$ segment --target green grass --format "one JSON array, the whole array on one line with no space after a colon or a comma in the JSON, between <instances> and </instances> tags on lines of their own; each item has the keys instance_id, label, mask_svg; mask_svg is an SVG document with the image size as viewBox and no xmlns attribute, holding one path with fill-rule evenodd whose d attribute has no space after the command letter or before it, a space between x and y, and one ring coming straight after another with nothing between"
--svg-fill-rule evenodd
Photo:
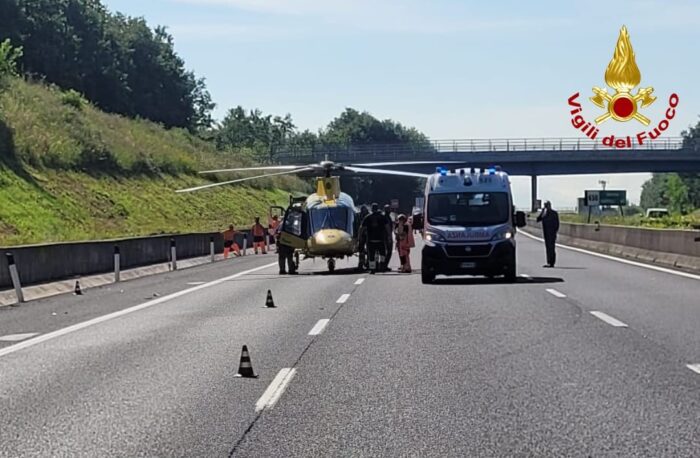
<instances>
[{"instance_id":1,"label":"green grass","mask_svg":"<svg viewBox=\"0 0 700 458\"><path fill-rule=\"evenodd\" d=\"M591 222L599 221L601 224L612 225L634 226L654 228L700 228L700 209L694 213L689 215L672 215L668 217L656 219L647 218L642 215L637 215L625 217L619 216L591 216ZM577 223L586 223L588 219L587 215L569 214L560 214L561 221Z\"/></svg>"},{"instance_id":2,"label":"green grass","mask_svg":"<svg viewBox=\"0 0 700 458\"><path fill-rule=\"evenodd\" d=\"M252 163L245 154L221 153L206 142L182 130L166 130L151 122L106 114L71 94L67 96L58 89L14 79L0 98L0 246L173 233L221 230L231 222L243 226L251 225L254 217L266 215L269 205L286 203L289 192L309 189L307 184L294 177L281 177L255 181L249 186L233 186L187 194L175 194L173 190L208 183L194 172L214 167L243 166Z\"/></svg>"}]
</instances>

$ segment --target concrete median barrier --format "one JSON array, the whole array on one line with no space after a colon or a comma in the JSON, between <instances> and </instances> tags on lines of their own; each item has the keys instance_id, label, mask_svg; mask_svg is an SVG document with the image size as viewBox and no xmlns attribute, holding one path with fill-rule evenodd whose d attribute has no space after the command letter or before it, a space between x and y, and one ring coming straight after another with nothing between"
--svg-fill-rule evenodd
<instances>
[{"instance_id":1,"label":"concrete median barrier","mask_svg":"<svg viewBox=\"0 0 700 458\"><path fill-rule=\"evenodd\" d=\"M670 267L700 271L700 242L694 240L700 236L700 231L690 230L660 229L620 226L570 223L561 222L558 242L564 244L612 255ZM525 231L538 237L542 236L541 226L533 219L529 219Z\"/></svg>"}]
</instances>

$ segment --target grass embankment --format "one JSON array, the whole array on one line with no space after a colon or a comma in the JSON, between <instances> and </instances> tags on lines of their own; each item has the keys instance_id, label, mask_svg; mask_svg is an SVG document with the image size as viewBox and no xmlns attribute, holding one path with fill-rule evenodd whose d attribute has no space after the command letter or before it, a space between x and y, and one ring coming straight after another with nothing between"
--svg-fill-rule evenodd
<instances>
[{"instance_id":1,"label":"grass embankment","mask_svg":"<svg viewBox=\"0 0 700 458\"><path fill-rule=\"evenodd\" d=\"M611 225L634 226L653 228L697 229L700 228L700 210L692 214L688 215L672 215L668 217L655 219L647 218L641 215L625 216L627 217L617 216L591 216L591 222L599 221L602 224ZM581 223L585 223L589 220L587 215L569 214L561 214L560 219L566 222Z\"/></svg>"},{"instance_id":2,"label":"grass embankment","mask_svg":"<svg viewBox=\"0 0 700 458\"><path fill-rule=\"evenodd\" d=\"M132 120L102 112L73 94L16 79L0 96L0 246L181 232L221 230L231 222L248 226L255 216L264 216L270 204L284 204L290 191L305 189L305 184L296 178L280 177L257 181L248 186L235 186L182 195L173 193L176 189L207 183L195 174L197 170L229 166L244 166L251 161L244 156L218 152L209 144L182 130L166 130L155 124L144 120Z\"/></svg>"}]
</instances>

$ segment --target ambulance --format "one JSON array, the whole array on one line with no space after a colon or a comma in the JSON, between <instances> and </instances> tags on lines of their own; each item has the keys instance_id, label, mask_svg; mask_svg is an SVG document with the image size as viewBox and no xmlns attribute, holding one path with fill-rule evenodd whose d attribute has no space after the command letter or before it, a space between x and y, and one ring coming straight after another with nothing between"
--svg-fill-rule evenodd
<instances>
[{"instance_id":1,"label":"ambulance","mask_svg":"<svg viewBox=\"0 0 700 458\"><path fill-rule=\"evenodd\" d=\"M448 170L439 166L436 172L428 177L425 190L422 262L422 283L427 284L433 283L437 275L484 275L490 277L502 276L508 281L516 281L516 228L526 226L525 212L515 211L509 176L498 167Z\"/></svg>"}]
</instances>

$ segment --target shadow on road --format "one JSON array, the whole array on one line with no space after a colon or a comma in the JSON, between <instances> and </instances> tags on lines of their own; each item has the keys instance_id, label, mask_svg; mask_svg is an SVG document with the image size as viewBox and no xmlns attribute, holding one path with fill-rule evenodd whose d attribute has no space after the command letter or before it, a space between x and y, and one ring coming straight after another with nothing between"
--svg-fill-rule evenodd
<instances>
[{"instance_id":1,"label":"shadow on road","mask_svg":"<svg viewBox=\"0 0 700 458\"><path fill-rule=\"evenodd\" d=\"M453 277L449 278L437 278L434 282L435 285L477 285L500 284L524 284L522 285L533 284L560 283L564 282L563 278L555 277L538 277L522 278L518 277L515 282L508 282L502 278L472 277Z\"/></svg>"}]
</instances>

